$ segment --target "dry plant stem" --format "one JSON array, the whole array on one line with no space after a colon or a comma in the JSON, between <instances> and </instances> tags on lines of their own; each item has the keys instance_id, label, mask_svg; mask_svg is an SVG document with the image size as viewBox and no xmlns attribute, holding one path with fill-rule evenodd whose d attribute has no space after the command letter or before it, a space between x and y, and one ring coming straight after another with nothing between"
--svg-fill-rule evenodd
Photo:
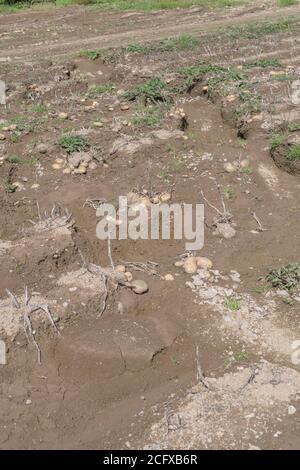
<instances>
[{"instance_id":1,"label":"dry plant stem","mask_svg":"<svg viewBox=\"0 0 300 470\"><path fill-rule=\"evenodd\" d=\"M202 383L203 384L205 388L210 389L210 386L204 376L200 362L200 354L198 344L196 347L196 355L197 373L197 381Z\"/></svg>"},{"instance_id":2,"label":"dry plant stem","mask_svg":"<svg viewBox=\"0 0 300 470\"><path fill-rule=\"evenodd\" d=\"M35 305L29 306L30 298L29 292L27 286L25 286L24 291L24 306L23 323L23 327L27 341L31 340L37 350L38 356L38 363L41 364L41 351L39 346L34 336L34 333L31 322L30 317L31 314L40 310L41 310L46 314L48 318L50 323L60 337L60 333L57 328L54 322L48 305ZM17 301L16 296L7 289L6 290L14 306L18 309L22 309L22 305Z\"/></svg>"},{"instance_id":3,"label":"dry plant stem","mask_svg":"<svg viewBox=\"0 0 300 470\"><path fill-rule=\"evenodd\" d=\"M125 266L127 268L130 270L134 270L139 271L147 273L146 274L159 276L158 269L157 270L158 265L159 264L151 261L141 262L125 262L121 261Z\"/></svg>"},{"instance_id":4,"label":"dry plant stem","mask_svg":"<svg viewBox=\"0 0 300 470\"><path fill-rule=\"evenodd\" d=\"M262 226L262 225L255 212L251 212L251 216L252 215L254 219L257 223L259 227L259 231L263 232L268 230L266 229Z\"/></svg>"}]
</instances>

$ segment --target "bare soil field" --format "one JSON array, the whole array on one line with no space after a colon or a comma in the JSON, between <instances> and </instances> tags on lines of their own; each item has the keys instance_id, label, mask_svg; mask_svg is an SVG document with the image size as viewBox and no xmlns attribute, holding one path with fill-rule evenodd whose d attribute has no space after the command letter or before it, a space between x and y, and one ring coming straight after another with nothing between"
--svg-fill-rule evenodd
<instances>
[{"instance_id":1,"label":"bare soil field","mask_svg":"<svg viewBox=\"0 0 300 470\"><path fill-rule=\"evenodd\" d=\"M298 449L300 445L300 263L299 255L300 179L300 6L279 8L276 2L252 2L235 8L209 10L201 7L159 12L105 11L79 6L0 15L0 79L6 84L6 104L0 104L0 340L6 344L6 364L0 364L0 449ZM199 252L185 252L185 240L101 240L96 237L97 210L105 201L117 205L118 197L127 195L132 204L149 207L164 202L205 205L205 243Z\"/></svg>"}]
</instances>

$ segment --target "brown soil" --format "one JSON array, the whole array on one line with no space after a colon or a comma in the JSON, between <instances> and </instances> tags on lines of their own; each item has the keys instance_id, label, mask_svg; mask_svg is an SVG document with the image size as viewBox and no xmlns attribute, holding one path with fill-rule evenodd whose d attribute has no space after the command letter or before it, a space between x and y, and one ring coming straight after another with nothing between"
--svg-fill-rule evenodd
<instances>
[{"instance_id":1,"label":"brown soil","mask_svg":"<svg viewBox=\"0 0 300 470\"><path fill-rule=\"evenodd\" d=\"M290 81L274 79L279 72L300 79L299 21L293 29L257 37L218 35L213 40L204 32L234 24L279 19L283 13L270 2L263 7L254 1L246 7L213 12L202 9L156 13L99 12L77 7L0 16L0 77L8 86L6 107L0 105L0 185L0 333L7 345L7 365L0 365L0 448L5 449L62 449L187 448L299 448L299 366L291 361L292 342L299 339L299 292L287 297L274 289L258 292L259 278L288 262L299 262L299 177L279 170L270 155L269 140L280 124L299 120L299 108L289 103ZM204 203L206 212L205 243L199 255L209 257L215 264L206 283L173 265L185 251L184 240L112 241L113 263L153 261L158 264L158 276L131 270L134 278L146 281L150 290L141 296L120 285L109 298L102 316L103 278L85 270L87 263L109 267L108 244L96 238L97 213L86 201L103 200L112 202L134 190L152 195L170 192L173 202ZM154 128L133 121L140 110L136 102L124 99L123 92L158 75L174 86L182 85L177 68L196 64L199 60L245 72L253 95L262 97L258 107L244 108L245 97L234 88L224 95L218 90L206 93L207 77L202 76L191 91L174 94L161 122ZM105 59L90 60L79 55L81 49L113 48L171 36L182 32L201 36L198 47L181 51L157 51L148 54L111 50ZM85 136L90 146L81 157L90 159L86 173L66 172L71 159L58 143L64 132ZM222 199L231 215L236 235L229 239L216 235L216 213L211 204L222 211ZM54 322L54 327L43 310L30 314L35 339L41 351L41 365L37 359L37 348L22 328L24 315L34 305L49 305ZM280 60L280 67L247 67L245 63L274 58ZM241 300L238 313L226 307L230 290ZM91 86L109 86L108 93L90 95ZM299 15L299 6L283 9L286 15ZM20 308L15 308L5 289L16 295ZM213 301L205 297L212 287L218 288ZM25 305L24 285L33 298ZM55 203L61 207L60 213L50 214ZM181 113L187 117L188 126L182 126ZM199 372L200 363L211 389ZM174 276L173 282L162 278L168 273ZM231 429L226 438L221 430ZM244 392L235 400L241 386ZM232 270L240 275L238 282Z\"/></svg>"}]
</instances>

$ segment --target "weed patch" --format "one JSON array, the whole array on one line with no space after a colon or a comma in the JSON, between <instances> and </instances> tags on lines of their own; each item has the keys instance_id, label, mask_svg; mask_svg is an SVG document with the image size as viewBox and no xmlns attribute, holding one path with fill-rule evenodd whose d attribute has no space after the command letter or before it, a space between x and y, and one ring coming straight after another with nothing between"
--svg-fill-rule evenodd
<instances>
[{"instance_id":1,"label":"weed patch","mask_svg":"<svg viewBox=\"0 0 300 470\"><path fill-rule=\"evenodd\" d=\"M85 150L89 147L89 145L87 141L84 137L80 136L63 136L58 142L59 145L69 154L74 153L72 152L77 152Z\"/></svg>"}]
</instances>

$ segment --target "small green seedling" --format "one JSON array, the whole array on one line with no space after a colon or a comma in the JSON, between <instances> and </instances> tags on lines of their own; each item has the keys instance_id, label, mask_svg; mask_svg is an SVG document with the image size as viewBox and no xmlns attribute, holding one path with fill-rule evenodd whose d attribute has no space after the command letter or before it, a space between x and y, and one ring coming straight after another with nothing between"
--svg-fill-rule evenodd
<instances>
[{"instance_id":1,"label":"small green seedling","mask_svg":"<svg viewBox=\"0 0 300 470\"><path fill-rule=\"evenodd\" d=\"M226 308L232 311L238 311L241 307L241 301L237 298L233 296L230 296L226 297L224 304Z\"/></svg>"}]
</instances>

